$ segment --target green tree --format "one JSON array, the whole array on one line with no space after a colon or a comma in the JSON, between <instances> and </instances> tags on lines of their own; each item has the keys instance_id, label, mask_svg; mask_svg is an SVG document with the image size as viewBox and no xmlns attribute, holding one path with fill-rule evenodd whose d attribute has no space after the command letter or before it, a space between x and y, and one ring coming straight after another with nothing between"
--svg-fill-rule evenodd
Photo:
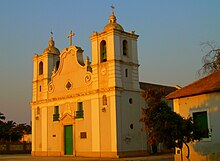
<instances>
[{"instance_id":1,"label":"green tree","mask_svg":"<svg viewBox=\"0 0 220 161\"><path fill-rule=\"evenodd\" d=\"M5 118L4 114L0 112L0 141L2 141L4 136L4 131L5 133L4 129L4 126L5 124L3 120L5 120Z\"/></svg>"},{"instance_id":2,"label":"green tree","mask_svg":"<svg viewBox=\"0 0 220 161\"><path fill-rule=\"evenodd\" d=\"M198 129L198 127L194 124L192 119L191 117L187 118L184 118L178 114L173 111L172 110L168 105L164 95L164 90L159 90L153 89L151 88L144 92L142 96L143 96L146 101L148 105L148 108L143 108L143 116L140 121L141 121L145 123L145 128L148 134L148 142L152 144L160 142L163 142L167 147L168 148L172 148L176 147L180 148L181 152L181 158L183 159L182 154L182 150L184 143L188 149L188 155L186 156L189 160L190 153L190 150L188 144L189 142L193 142L201 139L201 133Z\"/></svg>"},{"instance_id":3,"label":"green tree","mask_svg":"<svg viewBox=\"0 0 220 161\"><path fill-rule=\"evenodd\" d=\"M5 122L1 120L5 120L5 118L4 114L0 112L0 141L19 141L25 133L26 134L30 134L31 132L31 126L26 124L15 124L17 123L13 121L9 121Z\"/></svg>"},{"instance_id":4,"label":"green tree","mask_svg":"<svg viewBox=\"0 0 220 161\"><path fill-rule=\"evenodd\" d=\"M23 136L25 134L30 134L31 132L31 126L26 124L20 124L16 125L16 126L14 130L16 133L15 132L16 136L15 134L15 139L20 140Z\"/></svg>"},{"instance_id":5,"label":"green tree","mask_svg":"<svg viewBox=\"0 0 220 161\"><path fill-rule=\"evenodd\" d=\"M5 118L4 114L0 112L0 122L3 120L5 120Z\"/></svg>"},{"instance_id":6,"label":"green tree","mask_svg":"<svg viewBox=\"0 0 220 161\"><path fill-rule=\"evenodd\" d=\"M13 121L9 121L5 123L5 135L4 140L7 141L19 141L21 139L23 135L31 132L31 128L30 125L22 124L17 124Z\"/></svg>"},{"instance_id":7,"label":"green tree","mask_svg":"<svg viewBox=\"0 0 220 161\"><path fill-rule=\"evenodd\" d=\"M10 141L10 142L15 140L14 137L15 133L14 135L15 131L16 123L13 121L7 121L5 124L5 133L4 140L6 141Z\"/></svg>"}]
</instances>

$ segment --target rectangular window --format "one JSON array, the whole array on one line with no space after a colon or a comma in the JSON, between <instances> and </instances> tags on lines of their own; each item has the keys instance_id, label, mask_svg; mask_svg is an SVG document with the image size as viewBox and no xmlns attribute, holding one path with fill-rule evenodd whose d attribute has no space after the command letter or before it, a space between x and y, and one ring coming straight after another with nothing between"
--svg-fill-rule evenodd
<instances>
[{"instance_id":1,"label":"rectangular window","mask_svg":"<svg viewBox=\"0 0 220 161\"><path fill-rule=\"evenodd\" d=\"M103 95L102 100L103 106L106 106L107 104L107 96L105 95Z\"/></svg>"},{"instance_id":2,"label":"rectangular window","mask_svg":"<svg viewBox=\"0 0 220 161\"><path fill-rule=\"evenodd\" d=\"M87 133L85 132L80 132L80 138L82 139L86 139L87 137Z\"/></svg>"},{"instance_id":3,"label":"rectangular window","mask_svg":"<svg viewBox=\"0 0 220 161\"><path fill-rule=\"evenodd\" d=\"M75 118L84 118L83 104L82 102L78 102L77 105L77 110L75 114Z\"/></svg>"},{"instance_id":4,"label":"rectangular window","mask_svg":"<svg viewBox=\"0 0 220 161\"><path fill-rule=\"evenodd\" d=\"M201 131L203 139L204 138L209 138L209 131L208 122L207 111L203 111L201 112L195 112L191 115L193 115L193 120L196 125L198 125L200 131Z\"/></svg>"},{"instance_id":5,"label":"rectangular window","mask_svg":"<svg viewBox=\"0 0 220 161\"><path fill-rule=\"evenodd\" d=\"M128 77L128 69L125 69L125 77Z\"/></svg>"},{"instance_id":6,"label":"rectangular window","mask_svg":"<svg viewBox=\"0 0 220 161\"><path fill-rule=\"evenodd\" d=\"M54 112L53 117L53 121L59 121L59 106L54 106Z\"/></svg>"}]
</instances>

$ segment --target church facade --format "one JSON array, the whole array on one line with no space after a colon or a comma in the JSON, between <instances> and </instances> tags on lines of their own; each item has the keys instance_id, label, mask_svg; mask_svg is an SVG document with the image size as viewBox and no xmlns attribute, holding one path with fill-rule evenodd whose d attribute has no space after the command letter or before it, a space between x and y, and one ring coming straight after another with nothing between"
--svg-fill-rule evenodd
<instances>
[{"instance_id":1,"label":"church facade","mask_svg":"<svg viewBox=\"0 0 220 161\"><path fill-rule=\"evenodd\" d=\"M36 54L33 58L33 92L31 105L32 107L32 156L62 156L66 155L94 157L108 157L115 158L129 156L145 155L147 147L147 137L144 128L144 124L139 121L142 115L141 108L145 106L145 102L140 94L141 90L139 81L137 44L138 36L133 32L126 32L121 25L116 22L116 18L113 11L109 18L109 22L100 33L94 32L90 38L92 46L92 63L87 56L84 62L83 51L80 47L74 46L70 42L70 46L61 52L55 47L55 43L52 36L50 39L47 47L42 54Z\"/></svg>"}]
</instances>

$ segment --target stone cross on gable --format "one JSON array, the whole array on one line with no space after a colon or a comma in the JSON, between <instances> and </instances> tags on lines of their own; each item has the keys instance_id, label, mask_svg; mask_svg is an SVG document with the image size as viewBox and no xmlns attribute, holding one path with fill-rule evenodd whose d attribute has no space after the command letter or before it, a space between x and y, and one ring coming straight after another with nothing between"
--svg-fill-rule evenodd
<instances>
[{"instance_id":1,"label":"stone cross on gable","mask_svg":"<svg viewBox=\"0 0 220 161\"><path fill-rule=\"evenodd\" d=\"M66 37L70 39L70 46L72 46L72 38L75 34L71 31L73 30L71 30L69 35Z\"/></svg>"}]
</instances>

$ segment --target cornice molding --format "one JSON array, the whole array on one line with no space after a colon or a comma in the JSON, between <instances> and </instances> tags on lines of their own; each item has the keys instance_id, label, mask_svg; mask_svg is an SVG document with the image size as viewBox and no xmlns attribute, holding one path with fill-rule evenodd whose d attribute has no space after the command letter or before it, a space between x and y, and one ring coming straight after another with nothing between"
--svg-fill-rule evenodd
<instances>
[{"instance_id":1,"label":"cornice molding","mask_svg":"<svg viewBox=\"0 0 220 161\"><path fill-rule=\"evenodd\" d=\"M48 99L41 100L32 102L29 103L30 106L34 106L36 105L48 103L56 101L64 100L67 99L74 98L82 96L86 96L95 94L100 93L113 91L117 91L121 92L125 91L140 92L142 91L140 90L131 90L125 89L121 87L111 87L107 88L103 88L99 90L95 90L88 92L83 92L75 94L63 96L61 97L56 97Z\"/></svg>"},{"instance_id":2,"label":"cornice molding","mask_svg":"<svg viewBox=\"0 0 220 161\"><path fill-rule=\"evenodd\" d=\"M132 66L139 67L140 65L141 64L137 64L132 62L126 62L122 60L118 60L114 59L113 60L109 60L106 62L103 62L103 64L105 63L105 64L110 63L114 63L114 62L122 64L124 64ZM97 66L101 66L102 64L102 63L98 63L100 64L95 64L91 65L92 67Z\"/></svg>"}]
</instances>

